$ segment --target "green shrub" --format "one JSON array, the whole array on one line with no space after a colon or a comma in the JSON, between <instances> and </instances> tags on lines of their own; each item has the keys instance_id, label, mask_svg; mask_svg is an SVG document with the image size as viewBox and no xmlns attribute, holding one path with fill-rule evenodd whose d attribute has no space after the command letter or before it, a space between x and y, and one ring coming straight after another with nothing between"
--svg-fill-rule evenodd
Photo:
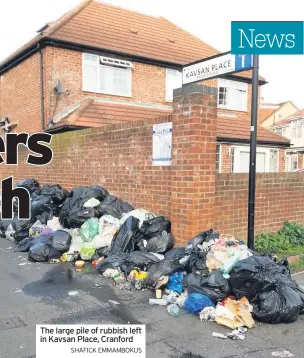
<instances>
[{"instance_id":1,"label":"green shrub","mask_svg":"<svg viewBox=\"0 0 304 358\"><path fill-rule=\"evenodd\" d=\"M279 233L285 236L289 241L292 245L303 246L304 244L304 227L296 223L294 223L286 221L283 228Z\"/></svg>"},{"instance_id":2,"label":"green shrub","mask_svg":"<svg viewBox=\"0 0 304 358\"><path fill-rule=\"evenodd\" d=\"M255 249L258 251L268 253L275 253L284 251L288 250L291 245L288 239L284 234L280 233L263 233L258 235L257 235L255 243Z\"/></svg>"}]
</instances>

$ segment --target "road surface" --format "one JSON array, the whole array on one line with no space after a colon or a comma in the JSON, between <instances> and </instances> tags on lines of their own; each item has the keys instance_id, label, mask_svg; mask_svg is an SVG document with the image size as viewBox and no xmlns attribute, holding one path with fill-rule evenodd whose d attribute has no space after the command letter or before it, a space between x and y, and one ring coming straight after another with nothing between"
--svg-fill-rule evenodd
<instances>
[{"instance_id":1,"label":"road surface","mask_svg":"<svg viewBox=\"0 0 304 358\"><path fill-rule=\"evenodd\" d=\"M148 298L153 296L150 291L140 291L132 292L117 290L106 280L93 272L77 273L70 282L67 277L63 266L56 265L28 263L26 254L14 253L9 247L13 246L11 242L0 238L0 358L35 358L35 324L78 324L138 323L147 324L147 358L163 358L167 357L180 358L230 358L234 357L251 358L271 357L271 352L276 351L289 350L297 358L304 358L303 330L304 315L295 323L283 325L270 325L260 324L248 332L245 341L224 340L212 337L212 332L226 333L230 330L211 322L200 322L198 317L184 313L179 317L171 317L164 307L148 306ZM79 295L73 296L67 295L71 291L77 291ZM120 302L120 305L112 305L109 300ZM299 279L304 283L304 276L299 275ZM193 355L185 354L190 351Z\"/></svg>"}]
</instances>

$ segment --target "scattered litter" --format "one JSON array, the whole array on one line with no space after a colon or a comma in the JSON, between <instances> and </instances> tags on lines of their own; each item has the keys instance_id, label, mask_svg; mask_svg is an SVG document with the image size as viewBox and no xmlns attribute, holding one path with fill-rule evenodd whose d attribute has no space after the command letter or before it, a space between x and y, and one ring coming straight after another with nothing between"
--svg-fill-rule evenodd
<instances>
[{"instance_id":1,"label":"scattered litter","mask_svg":"<svg viewBox=\"0 0 304 358\"><path fill-rule=\"evenodd\" d=\"M211 300L208 296L198 293L191 293L187 298L184 306L185 310L189 312L194 314L198 314L206 307L214 306L213 302Z\"/></svg>"},{"instance_id":2,"label":"scattered litter","mask_svg":"<svg viewBox=\"0 0 304 358\"><path fill-rule=\"evenodd\" d=\"M275 357L286 358L290 358L294 356L295 355L286 350L283 351L279 352L280 351L276 352L272 352L272 356Z\"/></svg>"},{"instance_id":3,"label":"scattered litter","mask_svg":"<svg viewBox=\"0 0 304 358\"><path fill-rule=\"evenodd\" d=\"M150 298L149 301L149 305L153 305L166 306L168 302L164 299L156 299Z\"/></svg>"},{"instance_id":4,"label":"scattered litter","mask_svg":"<svg viewBox=\"0 0 304 358\"><path fill-rule=\"evenodd\" d=\"M240 328L234 330L230 333L227 334L227 337L233 340L244 340L245 338L245 333L247 332L247 328L242 327L238 327Z\"/></svg>"},{"instance_id":5,"label":"scattered litter","mask_svg":"<svg viewBox=\"0 0 304 358\"><path fill-rule=\"evenodd\" d=\"M232 298L228 297L228 298L224 300L220 303L218 303L215 311L216 319L215 319L217 323L228 327L234 329L240 327L246 326L251 329L255 324L251 313L253 309L252 305L250 305L246 297L243 297L241 300L237 301Z\"/></svg>"},{"instance_id":6,"label":"scattered litter","mask_svg":"<svg viewBox=\"0 0 304 358\"><path fill-rule=\"evenodd\" d=\"M223 339L227 339L228 338L227 335L221 334L222 333L213 332L212 335L214 337Z\"/></svg>"},{"instance_id":7,"label":"scattered litter","mask_svg":"<svg viewBox=\"0 0 304 358\"><path fill-rule=\"evenodd\" d=\"M216 318L216 313L215 308L211 306L212 307L205 307L200 313L200 320L203 321L210 321L214 322Z\"/></svg>"},{"instance_id":8,"label":"scattered litter","mask_svg":"<svg viewBox=\"0 0 304 358\"><path fill-rule=\"evenodd\" d=\"M176 317L180 315L180 309L178 305L176 304L170 304L167 308L167 310L171 316L172 316Z\"/></svg>"},{"instance_id":9,"label":"scattered litter","mask_svg":"<svg viewBox=\"0 0 304 358\"><path fill-rule=\"evenodd\" d=\"M120 303L116 301L112 300L108 300L109 303L115 305L120 305Z\"/></svg>"},{"instance_id":10,"label":"scattered litter","mask_svg":"<svg viewBox=\"0 0 304 358\"><path fill-rule=\"evenodd\" d=\"M23 292L23 291L19 289L20 290L17 290L13 293L19 293Z\"/></svg>"},{"instance_id":11,"label":"scattered litter","mask_svg":"<svg viewBox=\"0 0 304 358\"><path fill-rule=\"evenodd\" d=\"M11 250L12 248L13 247L10 247L6 248L6 250Z\"/></svg>"},{"instance_id":12,"label":"scattered litter","mask_svg":"<svg viewBox=\"0 0 304 358\"><path fill-rule=\"evenodd\" d=\"M28 262L22 262L24 263L19 263L19 266L23 266L28 264Z\"/></svg>"},{"instance_id":13,"label":"scattered litter","mask_svg":"<svg viewBox=\"0 0 304 358\"><path fill-rule=\"evenodd\" d=\"M74 296L78 295L78 291L71 291L69 292L68 293L69 296Z\"/></svg>"}]
</instances>

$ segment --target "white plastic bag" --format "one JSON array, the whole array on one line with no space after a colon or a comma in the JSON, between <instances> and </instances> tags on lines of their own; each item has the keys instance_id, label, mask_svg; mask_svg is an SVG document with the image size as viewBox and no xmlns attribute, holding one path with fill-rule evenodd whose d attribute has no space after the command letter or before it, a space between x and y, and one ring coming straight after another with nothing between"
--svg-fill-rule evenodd
<instances>
[{"instance_id":1,"label":"white plastic bag","mask_svg":"<svg viewBox=\"0 0 304 358\"><path fill-rule=\"evenodd\" d=\"M144 209L137 209L125 214L124 214L120 220L120 226L122 226L125 221L131 216L132 216L138 219L139 221L139 229L142 226L144 221L149 220L153 218L157 217L157 215L153 213L151 213Z\"/></svg>"},{"instance_id":2,"label":"white plastic bag","mask_svg":"<svg viewBox=\"0 0 304 358\"><path fill-rule=\"evenodd\" d=\"M13 236L15 232L15 231L12 226L11 224L10 224L7 229L5 233L5 237L9 240L11 241L15 241L14 236Z\"/></svg>"},{"instance_id":3,"label":"white plastic bag","mask_svg":"<svg viewBox=\"0 0 304 358\"><path fill-rule=\"evenodd\" d=\"M64 229L63 228L59 221L59 217L53 217L53 219L47 221L47 226L54 231L60 230Z\"/></svg>"},{"instance_id":4,"label":"white plastic bag","mask_svg":"<svg viewBox=\"0 0 304 358\"><path fill-rule=\"evenodd\" d=\"M99 205L100 203L101 202L97 199L95 198L91 198L86 202L84 203L83 207L87 208L88 207L93 208Z\"/></svg>"},{"instance_id":5,"label":"white plastic bag","mask_svg":"<svg viewBox=\"0 0 304 358\"><path fill-rule=\"evenodd\" d=\"M81 237L80 229L76 228L74 229L66 230L64 231L68 231L72 237L69 253L80 252L81 248L83 244L83 241Z\"/></svg>"},{"instance_id":6,"label":"white plastic bag","mask_svg":"<svg viewBox=\"0 0 304 358\"><path fill-rule=\"evenodd\" d=\"M99 223L99 235L95 236L91 242L93 246L97 249L105 247L110 247L114 236L119 229L120 225L118 219L113 217L110 215L106 215L102 217L101 216Z\"/></svg>"}]
</instances>

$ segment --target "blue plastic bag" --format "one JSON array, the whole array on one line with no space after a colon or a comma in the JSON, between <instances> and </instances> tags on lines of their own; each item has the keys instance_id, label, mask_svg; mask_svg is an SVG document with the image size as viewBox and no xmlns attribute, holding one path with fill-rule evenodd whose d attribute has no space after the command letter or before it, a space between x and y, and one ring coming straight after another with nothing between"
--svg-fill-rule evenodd
<instances>
[{"instance_id":1,"label":"blue plastic bag","mask_svg":"<svg viewBox=\"0 0 304 358\"><path fill-rule=\"evenodd\" d=\"M179 294L181 294L183 291L183 284L182 284L184 273L182 272L175 272L177 273L173 273L169 278L168 284L167 285L167 289L171 290Z\"/></svg>"},{"instance_id":2,"label":"blue plastic bag","mask_svg":"<svg viewBox=\"0 0 304 358\"><path fill-rule=\"evenodd\" d=\"M185 302L184 309L190 313L197 314L198 314L206 307L210 307L210 306L214 307L214 305L210 298L208 296L198 293L191 293L187 298Z\"/></svg>"}]
</instances>

